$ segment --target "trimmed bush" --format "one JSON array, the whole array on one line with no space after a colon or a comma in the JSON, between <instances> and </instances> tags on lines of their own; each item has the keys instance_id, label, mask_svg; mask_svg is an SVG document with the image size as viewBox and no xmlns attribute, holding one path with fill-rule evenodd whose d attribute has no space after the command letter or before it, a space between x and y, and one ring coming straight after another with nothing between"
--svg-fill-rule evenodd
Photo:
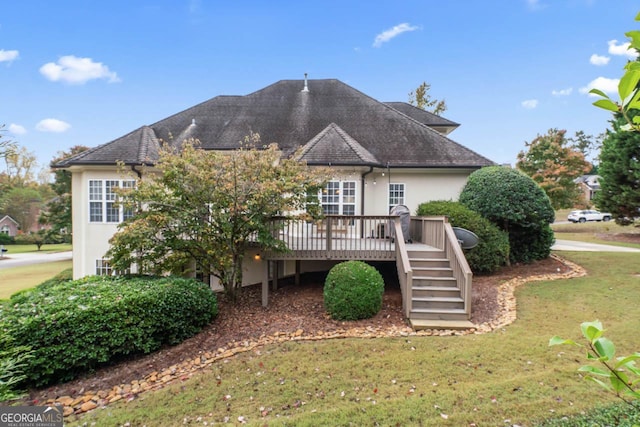
<instances>
[{"instance_id":1,"label":"trimmed bush","mask_svg":"<svg viewBox=\"0 0 640 427\"><path fill-rule=\"evenodd\" d=\"M0 245L6 245L13 244L15 241L15 239L7 234L3 233L0 233Z\"/></svg>"},{"instance_id":2,"label":"trimmed bush","mask_svg":"<svg viewBox=\"0 0 640 427\"><path fill-rule=\"evenodd\" d=\"M535 181L520 171L501 166L492 166L477 170L470 175L465 186L460 194L459 201L469 208L479 213L501 229L509 233L510 249L510 261L515 262L528 262L548 257L554 240L548 238L553 235L549 225L554 222L555 214L549 198Z\"/></svg>"},{"instance_id":3,"label":"trimmed bush","mask_svg":"<svg viewBox=\"0 0 640 427\"><path fill-rule=\"evenodd\" d=\"M420 204L417 210L417 216L440 215L446 215L452 226L468 229L476 234L480 240L476 247L465 251L465 256L470 267L474 273L483 274L493 273L500 267L507 264L510 249L508 234L494 225L480 214L470 209L458 202L448 201L432 201Z\"/></svg>"},{"instance_id":4,"label":"trimmed bush","mask_svg":"<svg viewBox=\"0 0 640 427\"><path fill-rule=\"evenodd\" d=\"M217 298L205 284L194 280L175 277L119 277L91 276L80 280L63 282L48 281L38 287L15 294L7 303L0 307L0 328L6 329L15 339L15 346L27 345L33 348L33 357L27 361L25 385L40 386L70 379L127 355L153 352L166 344L173 345L197 333L217 315Z\"/></svg>"},{"instance_id":5,"label":"trimmed bush","mask_svg":"<svg viewBox=\"0 0 640 427\"><path fill-rule=\"evenodd\" d=\"M384 281L378 270L362 261L348 261L336 265L330 270L325 281L324 290L324 302L325 308L332 318L338 320L358 320L372 317L379 312L382 306L382 299L384 291Z\"/></svg>"}]
</instances>

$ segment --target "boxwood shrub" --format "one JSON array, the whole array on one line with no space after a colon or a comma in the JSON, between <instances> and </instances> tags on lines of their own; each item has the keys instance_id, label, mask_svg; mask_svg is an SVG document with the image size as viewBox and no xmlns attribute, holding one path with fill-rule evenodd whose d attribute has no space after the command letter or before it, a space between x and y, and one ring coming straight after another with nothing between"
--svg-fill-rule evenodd
<instances>
[{"instance_id":1,"label":"boxwood shrub","mask_svg":"<svg viewBox=\"0 0 640 427\"><path fill-rule=\"evenodd\" d=\"M508 234L497 227L481 215L458 202L448 201L432 201L420 204L417 210L417 215L421 216L434 215L446 215L451 225L455 227L465 228L473 232L479 237L480 241L475 248L465 251L465 256L473 272L477 274L491 274L506 263L509 258L510 247Z\"/></svg>"},{"instance_id":2,"label":"boxwood shrub","mask_svg":"<svg viewBox=\"0 0 640 427\"><path fill-rule=\"evenodd\" d=\"M358 320L372 317L379 312L382 306L382 301L384 290L384 281L380 273L373 267L361 261L347 261L336 265L330 270L326 278L323 292L325 308L332 318L338 320Z\"/></svg>"},{"instance_id":3,"label":"boxwood shrub","mask_svg":"<svg viewBox=\"0 0 640 427\"><path fill-rule=\"evenodd\" d=\"M174 345L195 334L218 314L216 295L205 285L195 280L175 277L119 277L91 276L79 280L62 282L49 281L35 288L15 294L0 309L0 327L5 329L15 338L14 346L30 346L33 350L33 355L24 371L27 386L40 386L56 382L69 380L81 374L128 355L153 352L165 344Z\"/></svg>"}]
</instances>

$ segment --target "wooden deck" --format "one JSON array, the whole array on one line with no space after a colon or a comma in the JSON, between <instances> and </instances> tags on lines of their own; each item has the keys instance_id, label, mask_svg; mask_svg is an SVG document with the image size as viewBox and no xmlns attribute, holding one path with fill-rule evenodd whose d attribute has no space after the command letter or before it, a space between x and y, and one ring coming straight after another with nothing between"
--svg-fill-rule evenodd
<instances>
[{"instance_id":1,"label":"wooden deck","mask_svg":"<svg viewBox=\"0 0 640 427\"><path fill-rule=\"evenodd\" d=\"M403 297L403 307L407 319L418 328L430 327L440 328L444 325L462 322L469 326L471 307L471 272L453 230L445 217L427 217L411 218L409 228L410 244L404 241L401 219L395 216L329 216L317 221L303 221L275 219L272 224L272 236L284 242L288 250L280 252L269 251L263 254L262 302L265 307L268 303L269 264L275 266L274 286L277 282L277 266L279 261L296 261L296 279L299 275L300 260L332 260L395 261Z\"/></svg>"}]
</instances>

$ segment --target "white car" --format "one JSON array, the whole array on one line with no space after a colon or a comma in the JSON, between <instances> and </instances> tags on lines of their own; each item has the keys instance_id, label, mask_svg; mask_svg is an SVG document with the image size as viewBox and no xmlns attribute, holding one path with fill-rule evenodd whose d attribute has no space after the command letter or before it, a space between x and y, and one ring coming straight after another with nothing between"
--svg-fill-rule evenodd
<instances>
[{"instance_id":1,"label":"white car","mask_svg":"<svg viewBox=\"0 0 640 427\"><path fill-rule=\"evenodd\" d=\"M587 221L609 221L612 217L610 213L603 213L596 210L575 210L570 212L567 219L574 223L578 222L583 223Z\"/></svg>"}]
</instances>

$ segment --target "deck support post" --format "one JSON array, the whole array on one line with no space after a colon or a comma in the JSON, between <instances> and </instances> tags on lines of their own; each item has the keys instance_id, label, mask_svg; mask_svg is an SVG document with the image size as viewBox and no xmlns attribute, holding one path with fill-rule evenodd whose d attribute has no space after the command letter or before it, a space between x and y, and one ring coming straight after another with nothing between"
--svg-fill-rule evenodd
<instances>
[{"instance_id":1,"label":"deck support post","mask_svg":"<svg viewBox=\"0 0 640 427\"><path fill-rule=\"evenodd\" d=\"M263 259L262 262L262 306L266 308L268 304L269 280L269 261Z\"/></svg>"},{"instance_id":2,"label":"deck support post","mask_svg":"<svg viewBox=\"0 0 640 427\"><path fill-rule=\"evenodd\" d=\"M273 270L272 286L272 290L275 291L278 289L278 282L279 274L280 274L279 270L280 261L277 261L277 260L272 262Z\"/></svg>"},{"instance_id":3,"label":"deck support post","mask_svg":"<svg viewBox=\"0 0 640 427\"><path fill-rule=\"evenodd\" d=\"M300 285L300 278L301 262L300 260L296 260L295 263L295 284L296 286Z\"/></svg>"}]
</instances>

